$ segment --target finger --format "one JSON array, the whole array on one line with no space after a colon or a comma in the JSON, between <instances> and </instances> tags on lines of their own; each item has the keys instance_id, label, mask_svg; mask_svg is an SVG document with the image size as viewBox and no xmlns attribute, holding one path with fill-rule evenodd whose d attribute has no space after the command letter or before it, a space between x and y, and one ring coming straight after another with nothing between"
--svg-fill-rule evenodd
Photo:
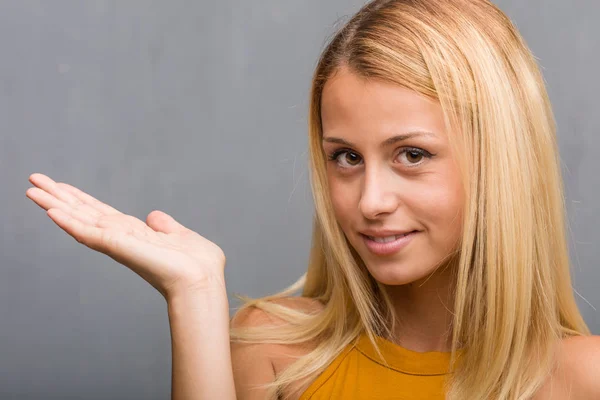
<instances>
[{"instance_id":1,"label":"finger","mask_svg":"<svg viewBox=\"0 0 600 400\"><path fill-rule=\"evenodd\" d=\"M188 228L182 225L169 215L159 210L155 210L149 214L146 220L147 225L155 231L160 232L167 234L174 233L183 233L188 231Z\"/></svg>"},{"instance_id":2,"label":"finger","mask_svg":"<svg viewBox=\"0 0 600 400\"><path fill-rule=\"evenodd\" d=\"M69 184L60 182L62 183L58 183L59 187L69 192L70 193L83 203L91 207L101 213L105 215L121 214L121 212L110 206L98 200L92 196Z\"/></svg>"},{"instance_id":3,"label":"finger","mask_svg":"<svg viewBox=\"0 0 600 400\"><path fill-rule=\"evenodd\" d=\"M68 204L74 206L79 206L82 202L70 193L64 190L60 189L56 182L47 176L39 173L35 173L30 176L29 180L32 184Z\"/></svg>"},{"instance_id":4,"label":"finger","mask_svg":"<svg viewBox=\"0 0 600 400\"><path fill-rule=\"evenodd\" d=\"M31 175L29 180L35 185L53 195L57 198L74 207L85 211L94 216L99 217L99 214L103 214L107 215L112 214L119 214L120 212L96 199L80 190L72 186L65 183L57 183L45 175L37 173Z\"/></svg>"},{"instance_id":5,"label":"finger","mask_svg":"<svg viewBox=\"0 0 600 400\"><path fill-rule=\"evenodd\" d=\"M77 209L56 198L40 188L35 187L27 190L25 195L45 210L58 209L84 223L91 225L96 225L98 217L90 214L83 210Z\"/></svg>"},{"instance_id":6,"label":"finger","mask_svg":"<svg viewBox=\"0 0 600 400\"><path fill-rule=\"evenodd\" d=\"M68 234L77 240L77 242L81 243L97 251L101 251L103 240L103 230L94 226L88 225L78 220L62 210L57 208L52 208L47 211L48 216L62 229Z\"/></svg>"},{"instance_id":7,"label":"finger","mask_svg":"<svg viewBox=\"0 0 600 400\"><path fill-rule=\"evenodd\" d=\"M131 262L132 259L144 260L143 264L153 262L152 258L149 254L153 249L153 245L144 242L137 239L132 235L116 230L109 230L87 225L73 218L59 209L51 208L47 213L52 220L62 229L71 236L78 242L94 250L107 255L116 261L126 266L143 277L144 269Z\"/></svg>"}]
</instances>

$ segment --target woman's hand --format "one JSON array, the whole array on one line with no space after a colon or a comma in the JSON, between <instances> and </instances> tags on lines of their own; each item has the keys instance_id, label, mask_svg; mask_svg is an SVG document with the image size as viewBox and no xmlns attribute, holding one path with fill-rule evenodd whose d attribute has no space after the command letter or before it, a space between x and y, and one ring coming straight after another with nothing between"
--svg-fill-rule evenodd
<instances>
[{"instance_id":1,"label":"woman's hand","mask_svg":"<svg viewBox=\"0 0 600 400\"><path fill-rule=\"evenodd\" d=\"M171 216L159 211L152 211L146 219L146 223L132 216L124 214L76 188L64 183L57 183L45 175L36 173L31 175L29 181L36 186L27 190L26 195L43 209L47 210L47 215L61 228L79 242L92 249L105 254L129 268L143 278L161 293L167 301L175 295L184 292L212 289L217 285L224 289L224 269L226 260L223 251L215 244L177 222Z\"/></svg>"}]
</instances>

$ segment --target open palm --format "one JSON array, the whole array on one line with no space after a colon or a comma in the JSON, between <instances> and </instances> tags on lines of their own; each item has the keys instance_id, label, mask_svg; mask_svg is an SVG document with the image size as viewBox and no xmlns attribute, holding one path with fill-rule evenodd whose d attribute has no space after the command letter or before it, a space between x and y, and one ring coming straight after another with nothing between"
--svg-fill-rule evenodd
<instances>
[{"instance_id":1,"label":"open palm","mask_svg":"<svg viewBox=\"0 0 600 400\"><path fill-rule=\"evenodd\" d=\"M46 210L48 215L56 224L80 243L92 249L105 254L129 268L151 284L166 298L180 291L201 289L216 282L223 282L223 271L225 264L225 257L221 249L214 243L180 224L167 214L160 211L153 211L147 216L146 223L132 216L124 214L76 188L65 183L57 183L45 175L37 173L29 176L29 181L36 186L27 190L26 196Z\"/></svg>"}]
</instances>

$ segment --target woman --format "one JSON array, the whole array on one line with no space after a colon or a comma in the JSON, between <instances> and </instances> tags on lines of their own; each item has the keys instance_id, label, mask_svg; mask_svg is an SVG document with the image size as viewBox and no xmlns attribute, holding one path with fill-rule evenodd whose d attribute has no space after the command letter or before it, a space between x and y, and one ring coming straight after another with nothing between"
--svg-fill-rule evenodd
<instances>
[{"instance_id":1,"label":"woman","mask_svg":"<svg viewBox=\"0 0 600 400\"><path fill-rule=\"evenodd\" d=\"M376 0L367 4L340 30L323 53L314 75L310 111L311 178L316 210L309 270L295 285L275 295L247 302L230 323L223 271L224 253L214 244L160 212L152 212L145 223L121 213L73 187L34 173L28 194L64 230L86 246L106 254L135 271L157 289L167 299L173 346L173 399L303 399L428 399L600 399L600 339L591 335L578 310L572 294L565 234L563 197L552 113L539 69L519 34L503 13L486 0ZM289 296L303 287L303 297Z\"/></svg>"}]
</instances>

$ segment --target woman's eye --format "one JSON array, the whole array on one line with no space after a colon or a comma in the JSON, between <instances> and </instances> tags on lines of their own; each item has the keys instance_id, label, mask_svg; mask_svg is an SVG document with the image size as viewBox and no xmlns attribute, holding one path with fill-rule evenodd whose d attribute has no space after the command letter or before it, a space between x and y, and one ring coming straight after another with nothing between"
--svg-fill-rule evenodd
<instances>
[{"instance_id":1,"label":"woman's eye","mask_svg":"<svg viewBox=\"0 0 600 400\"><path fill-rule=\"evenodd\" d=\"M338 150L329 156L329 160L335 161L343 168L348 168L353 167L359 164L361 160L359 155L351 151L347 150Z\"/></svg>"},{"instance_id":2,"label":"woman's eye","mask_svg":"<svg viewBox=\"0 0 600 400\"><path fill-rule=\"evenodd\" d=\"M409 168L418 166L424 163L426 158L432 158L434 155L423 149L417 148L403 148L397 156L402 159L400 162ZM335 161L340 168L346 168L344 169L352 168L362 163L362 157L355 152L347 149L339 149L327 157L331 161Z\"/></svg>"},{"instance_id":3,"label":"woman's eye","mask_svg":"<svg viewBox=\"0 0 600 400\"><path fill-rule=\"evenodd\" d=\"M423 158L431 158L432 154L422 149L412 148L407 149L403 149L398 156L406 160L403 164L405 164L409 167L414 167L420 165L424 162Z\"/></svg>"},{"instance_id":4,"label":"woman's eye","mask_svg":"<svg viewBox=\"0 0 600 400\"><path fill-rule=\"evenodd\" d=\"M415 150L406 150L408 151L404 151L399 155L403 155L410 164L416 164L424 158L423 154Z\"/></svg>"}]
</instances>

